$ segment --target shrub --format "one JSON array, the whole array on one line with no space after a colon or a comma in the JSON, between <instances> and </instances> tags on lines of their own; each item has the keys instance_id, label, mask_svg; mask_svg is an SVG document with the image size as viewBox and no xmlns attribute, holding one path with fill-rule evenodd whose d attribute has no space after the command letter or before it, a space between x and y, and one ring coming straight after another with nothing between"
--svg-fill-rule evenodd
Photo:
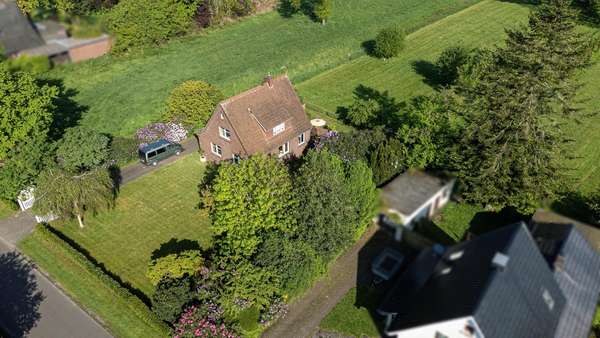
<instances>
[{"instance_id":1,"label":"shrub","mask_svg":"<svg viewBox=\"0 0 600 338\"><path fill-rule=\"evenodd\" d=\"M173 333L173 337L182 338L194 338L198 337L213 338L231 338L240 337L234 331L226 327L224 323L205 317L204 311L199 306L191 306L184 312L174 327Z\"/></svg>"},{"instance_id":2,"label":"shrub","mask_svg":"<svg viewBox=\"0 0 600 338\"><path fill-rule=\"evenodd\" d=\"M202 128L210 118L217 104L224 99L224 95L215 87L203 81L186 81L174 89L167 100L167 108L162 117L164 121L179 123L183 124L186 128Z\"/></svg>"},{"instance_id":3,"label":"shrub","mask_svg":"<svg viewBox=\"0 0 600 338\"><path fill-rule=\"evenodd\" d=\"M139 145L142 146L160 139L165 139L171 142L178 143L184 140L187 136L187 132L184 127L180 124L172 123L151 123L145 127L138 129L136 133L136 139Z\"/></svg>"},{"instance_id":4,"label":"shrub","mask_svg":"<svg viewBox=\"0 0 600 338\"><path fill-rule=\"evenodd\" d=\"M438 58L436 62L436 67L439 83L443 85L454 85L458 78L460 68L467 63L469 56L469 50L461 46L453 46L444 50Z\"/></svg>"},{"instance_id":5,"label":"shrub","mask_svg":"<svg viewBox=\"0 0 600 338\"><path fill-rule=\"evenodd\" d=\"M190 279L186 278L175 279L167 278L163 278L158 284L152 298L152 310L159 318L167 322L174 322L182 312L185 305L191 302L194 296Z\"/></svg>"},{"instance_id":6,"label":"shrub","mask_svg":"<svg viewBox=\"0 0 600 338\"><path fill-rule=\"evenodd\" d=\"M386 28L382 29L378 34L375 39L374 51L375 55L381 58L391 58L396 56L402 51L404 47L405 33L401 28L396 26Z\"/></svg>"},{"instance_id":7,"label":"shrub","mask_svg":"<svg viewBox=\"0 0 600 338\"><path fill-rule=\"evenodd\" d=\"M84 127L75 127L67 130L62 140L58 143L57 156L63 167L69 171L83 171L98 167L105 163L108 159L109 155L109 145L110 141L109 137L90 128Z\"/></svg>"},{"instance_id":8,"label":"shrub","mask_svg":"<svg viewBox=\"0 0 600 338\"><path fill-rule=\"evenodd\" d=\"M161 333L163 337L168 335L169 329L141 300L119 284L119 283L108 275L99 267L95 265L81 253L75 249L53 232L50 227L44 224L39 224L35 230L35 234L50 246L69 258L78 263L80 267L93 276L97 278L98 282L113 292L113 297L121 299L128 305L129 312L134 314L141 320Z\"/></svg>"},{"instance_id":9,"label":"shrub","mask_svg":"<svg viewBox=\"0 0 600 338\"><path fill-rule=\"evenodd\" d=\"M354 126L358 128L367 128L371 127L374 122L379 116L381 109L380 105L376 100L372 99L365 100L361 99L356 99L354 103L349 107L346 113L345 120Z\"/></svg>"},{"instance_id":10,"label":"shrub","mask_svg":"<svg viewBox=\"0 0 600 338\"><path fill-rule=\"evenodd\" d=\"M313 8L312 13L314 16L316 20L321 21L324 25L326 21L331 15L332 0L313 0L312 6Z\"/></svg>"},{"instance_id":11,"label":"shrub","mask_svg":"<svg viewBox=\"0 0 600 338\"><path fill-rule=\"evenodd\" d=\"M154 259L150 263L148 267L147 276L152 283L156 285L164 278L178 279L187 276L192 276L199 271L202 266L204 261L200 251L196 250L189 250L178 253L170 254L166 256Z\"/></svg>"},{"instance_id":12,"label":"shrub","mask_svg":"<svg viewBox=\"0 0 600 338\"><path fill-rule=\"evenodd\" d=\"M373 172L374 179L376 184L379 185L383 184L396 175L406 169L403 162L400 152L401 144L395 139L392 139L380 144L372 154L370 161L371 165L370 166Z\"/></svg>"},{"instance_id":13,"label":"shrub","mask_svg":"<svg viewBox=\"0 0 600 338\"><path fill-rule=\"evenodd\" d=\"M385 135L381 129L375 129L373 130L366 130L354 131L346 133L340 133L335 137L330 137L322 141L323 145L331 152L339 157L345 162L350 162L360 160L368 162L370 154L372 153L379 144L386 140Z\"/></svg>"},{"instance_id":14,"label":"shrub","mask_svg":"<svg viewBox=\"0 0 600 338\"><path fill-rule=\"evenodd\" d=\"M44 73L50 70L52 66L48 57L46 56L35 56L21 55L17 57L6 61L9 69L13 72L19 71L23 71L28 72L34 74L39 74Z\"/></svg>"},{"instance_id":15,"label":"shrub","mask_svg":"<svg viewBox=\"0 0 600 338\"><path fill-rule=\"evenodd\" d=\"M600 222L600 191L597 192L597 193L591 196L588 200L588 206L591 212L592 216L596 222ZM598 324L600 327L600 314L599 312L598 319Z\"/></svg>"},{"instance_id":16,"label":"shrub","mask_svg":"<svg viewBox=\"0 0 600 338\"><path fill-rule=\"evenodd\" d=\"M107 15L107 26L117 39L112 50L118 54L137 47L151 45L158 45L175 36L183 34L189 30L193 22L193 17L197 8L197 1L188 2L177 0L122 0Z\"/></svg>"},{"instance_id":17,"label":"shrub","mask_svg":"<svg viewBox=\"0 0 600 338\"><path fill-rule=\"evenodd\" d=\"M109 159L119 165L124 165L129 163L137 159L138 155L137 151L138 149L138 143L135 139L131 138L117 137L112 138L110 142L110 146Z\"/></svg>"}]
</instances>

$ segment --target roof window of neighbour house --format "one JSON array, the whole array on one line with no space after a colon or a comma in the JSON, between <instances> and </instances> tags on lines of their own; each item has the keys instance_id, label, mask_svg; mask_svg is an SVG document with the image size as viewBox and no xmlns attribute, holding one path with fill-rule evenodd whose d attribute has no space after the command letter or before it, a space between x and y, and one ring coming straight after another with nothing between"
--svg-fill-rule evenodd
<instances>
[{"instance_id":1,"label":"roof window of neighbour house","mask_svg":"<svg viewBox=\"0 0 600 338\"><path fill-rule=\"evenodd\" d=\"M220 137L225 138L223 139L230 140L231 138L231 134L230 130L227 129L222 127L219 127L219 133Z\"/></svg>"},{"instance_id":2,"label":"roof window of neighbour house","mask_svg":"<svg viewBox=\"0 0 600 338\"><path fill-rule=\"evenodd\" d=\"M273 128L273 136L277 135L281 133L285 130L285 123L281 123Z\"/></svg>"}]
</instances>

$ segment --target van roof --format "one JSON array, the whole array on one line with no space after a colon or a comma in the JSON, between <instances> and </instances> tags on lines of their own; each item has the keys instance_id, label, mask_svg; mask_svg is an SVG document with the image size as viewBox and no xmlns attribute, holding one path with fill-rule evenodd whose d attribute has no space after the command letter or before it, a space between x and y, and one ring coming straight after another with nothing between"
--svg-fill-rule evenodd
<instances>
[{"instance_id":1,"label":"van roof","mask_svg":"<svg viewBox=\"0 0 600 338\"><path fill-rule=\"evenodd\" d=\"M160 139L160 140L150 143L140 148L140 151L144 153L147 153L157 149L162 148L167 145L171 144L170 142L164 139Z\"/></svg>"}]
</instances>

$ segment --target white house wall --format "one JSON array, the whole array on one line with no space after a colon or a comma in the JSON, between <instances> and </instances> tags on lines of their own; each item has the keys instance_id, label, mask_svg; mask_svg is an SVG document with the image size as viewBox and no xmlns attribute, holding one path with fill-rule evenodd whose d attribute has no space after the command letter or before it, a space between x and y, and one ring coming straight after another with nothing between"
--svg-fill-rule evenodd
<instances>
[{"instance_id":1,"label":"white house wall","mask_svg":"<svg viewBox=\"0 0 600 338\"><path fill-rule=\"evenodd\" d=\"M401 338L437 338L436 334L440 334L444 337L453 338L486 338L481 332L477 332L473 335L469 334L464 328L469 325L479 331L477 324L471 316L467 316L461 318L445 321L399 331L386 332L390 337Z\"/></svg>"},{"instance_id":2,"label":"white house wall","mask_svg":"<svg viewBox=\"0 0 600 338\"><path fill-rule=\"evenodd\" d=\"M404 224L410 224L414 221L416 216L420 214L423 210L429 207L432 207L437 199L440 198L440 204L438 208L434 210L431 208L428 217L433 216L433 213L438 210L445 206L448 202L450 198L453 186L455 181L453 180L445 186L420 207L411 214L411 215L404 217ZM408 226L412 229L413 225ZM446 196L443 195L447 192Z\"/></svg>"}]
</instances>

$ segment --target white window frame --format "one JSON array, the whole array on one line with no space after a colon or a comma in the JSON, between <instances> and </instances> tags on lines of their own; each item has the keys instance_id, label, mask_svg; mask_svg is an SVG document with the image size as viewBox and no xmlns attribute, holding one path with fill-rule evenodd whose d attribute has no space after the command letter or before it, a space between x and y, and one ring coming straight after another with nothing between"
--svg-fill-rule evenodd
<instances>
[{"instance_id":1,"label":"white window frame","mask_svg":"<svg viewBox=\"0 0 600 338\"><path fill-rule=\"evenodd\" d=\"M305 139L305 134L304 132L299 135L298 136L298 145L302 145L306 142Z\"/></svg>"},{"instance_id":2,"label":"white window frame","mask_svg":"<svg viewBox=\"0 0 600 338\"><path fill-rule=\"evenodd\" d=\"M219 136L224 139L229 140L231 140L231 131L226 128L219 126Z\"/></svg>"},{"instance_id":3,"label":"white window frame","mask_svg":"<svg viewBox=\"0 0 600 338\"><path fill-rule=\"evenodd\" d=\"M281 123L273 128L273 136L277 135L285 131L285 123Z\"/></svg>"},{"instance_id":4,"label":"white window frame","mask_svg":"<svg viewBox=\"0 0 600 338\"><path fill-rule=\"evenodd\" d=\"M224 120L224 114L222 113L220 113L220 119L223 120Z\"/></svg>"},{"instance_id":5,"label":"white window frame","mask_svg":"<svg viewBox=\"0 0 600 338\"><path fill-rule=\"evenodd\" d=\"M279 157L282 157L290 153L290 147L289 142L290 141L286 142L279 147Z\"/></svg>"},{"instance_id":6,"label":"white window frame","mask_svg":"<svg viewBox=\"0 0 600 338\"><path fill-rule=\"evenodd\" d=\"M211 152L216 155L220 157L222 157L222 147L220 145L216 144L215 144L211 142Z\"/></svg>"}]
</instances>

